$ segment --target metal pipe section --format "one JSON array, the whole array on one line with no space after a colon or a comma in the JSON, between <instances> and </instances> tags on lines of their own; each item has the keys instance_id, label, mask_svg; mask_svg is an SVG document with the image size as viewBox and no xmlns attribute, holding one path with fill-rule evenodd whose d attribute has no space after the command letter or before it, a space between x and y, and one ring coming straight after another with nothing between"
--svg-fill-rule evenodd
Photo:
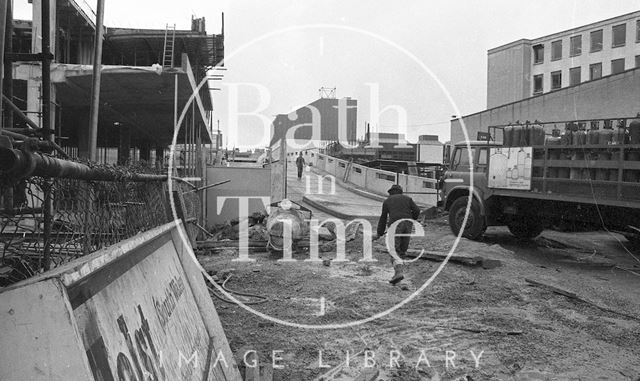
<instances>
[{"instance_id":1,"label":"metal pipe section","mask_svg":"<svg viewBox=\"0 0 640 381\"><path fill-rule=\"evenodd\" d=\"M0 147L0 170L12 176L23 178L31 176L36 176L56 178L64 178L91 181L126 181L141 182L164 181L168 179L167 175L140 174L132 173L117 174L112 171L101 168L92 168L84 164L53 157L36 152L27 152L22 150Z\"/></svg>"},{"instance_id":2,"label":"metal pipe section","mask_svg":"<svg viewBox=\"0 0 640 381\"><path fill-rule=\"evenodd\" d=\"M7 96L3 94L2 99L6 105L21 118L25 123L31 127L36 130L41 130L41 127L39 126L24 114Z\"/></svg>"}]
</instances>

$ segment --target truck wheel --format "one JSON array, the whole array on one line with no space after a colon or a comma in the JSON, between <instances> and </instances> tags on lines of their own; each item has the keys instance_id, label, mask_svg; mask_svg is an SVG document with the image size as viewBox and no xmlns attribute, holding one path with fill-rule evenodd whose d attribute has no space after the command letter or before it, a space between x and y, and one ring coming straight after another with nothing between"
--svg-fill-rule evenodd
<instances>
[{"instance_id":1,"label":"truck wheel","mask_svg":"<svg viewBox=\"0 0 640 381\"><path fill-rule=\"evenodd\" d=\"M466 224L462 236L472 240L477 240L483 235L486 229L486 224L480 212L480 206L477 200L473 197ZM468 196L460 197L454 201L450 208L449 215L449 222L452 232L457 236L463 227L462 225L466 212L468 200Z\"/></svg>"},{"instance_id":2,"label":"truck wheel","mask_svg":"<svg viewBox=\"0 0 640 381\"><path fill-rule=\"evenodd\" d=\"M535 238L541 234L544 229L544 226L530 218L521 218L514 221L509 222L507 226L510 232L517 238L521 240L530 240Z\"/></svg>"}]
</instances>

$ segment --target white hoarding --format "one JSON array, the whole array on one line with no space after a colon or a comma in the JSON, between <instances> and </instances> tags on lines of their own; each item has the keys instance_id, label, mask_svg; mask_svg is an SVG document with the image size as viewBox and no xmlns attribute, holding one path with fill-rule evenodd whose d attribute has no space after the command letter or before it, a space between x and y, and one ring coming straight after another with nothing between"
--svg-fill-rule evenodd
<instances>
[{"instance_id":1,"label":"white hoarding","mask_svg":"<svg viewBox=\"0 0 640 381\"><path fill-rule=\"evenodd\" d=\"M488 184L490 188L522 190L531 190L532 160L532 147L500 147L490 149L490 154Z\"/></svg>"}]
</instances>

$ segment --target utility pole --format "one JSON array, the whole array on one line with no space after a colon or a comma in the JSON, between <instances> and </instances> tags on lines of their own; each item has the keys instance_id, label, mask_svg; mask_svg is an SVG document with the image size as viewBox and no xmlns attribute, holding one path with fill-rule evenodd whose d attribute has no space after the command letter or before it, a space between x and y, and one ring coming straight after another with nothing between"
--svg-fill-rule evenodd
<instances>
[{"instance_id":1,"label":"utility pole","mask_svg":"<svg viewBox=\"0 0 640 381\"><path fill-rule=\"evenodd\" d=\"M1 1L0 4L0 69L0 92L3 88L4 67L5 63L4 62L5 40L5 34L8 28L7 15L8 1ZM0 109L4 111L4 106L0 105ZM0 132L3 127L0 120Z\"/></svg>"},{"instance_id":2,"label":"utility pole","mask_svg":"<svg viewBox=\"0 0 640 381\"><path fill-rule=\"evenodd\" d=\"M93 57L93 77L90 110L90 124L88 136L88 159L92 161L97 161L97 133L98 127L99 105L101 77L103 28L104 0L97 0L96 27ZM48 2L43 0L43 3Z\"/></svg>"}]
</instances>

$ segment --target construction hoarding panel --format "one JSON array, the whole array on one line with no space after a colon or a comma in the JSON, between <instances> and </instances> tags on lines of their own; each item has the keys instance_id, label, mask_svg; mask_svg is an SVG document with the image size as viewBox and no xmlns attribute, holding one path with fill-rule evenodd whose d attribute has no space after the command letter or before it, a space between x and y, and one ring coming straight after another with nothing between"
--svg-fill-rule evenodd
<instances>
[{"instance_id":1,"label":"construction hoarding panel","mask_svg":"<svg viewBox=\"0 0 640 381\"><path fill-rule=\"evenodd\" d=\"M11 319L4 319L0 325L3 342L11 343L12 350L0 353L0 380L146 380L241 380L240 376L209 294L183 229L179 223L171 223L141 234L3 291L0 295L1 305L13 305ZM19 329L26 322L37 329Z\"/></svg>"},{"instance_id":2,"label":"construction hoarding panel","mask_svg":"<svg viewBox=\"0 0 640 381\"><path fill-rule=\"evenodd\" d=\"M488 187L493 188L519 190L531 190L532 158L532 147L500 147L500 148L490 148Z\"/></svg>"},{"instance_id":3,"label":"construction hoarding panel","mask_svg":"<svg viewBox=\"0 0 640 381\"><path fill-rule=\"evenodd\" d=\"M144 379L147 373L155 380L201 380L205 371L209 349L209 338L170 235L165 233L97 271L87 279L69 288L69 297L95 379L109 380L126 379Z\"/></svg>"}]
</instances>

